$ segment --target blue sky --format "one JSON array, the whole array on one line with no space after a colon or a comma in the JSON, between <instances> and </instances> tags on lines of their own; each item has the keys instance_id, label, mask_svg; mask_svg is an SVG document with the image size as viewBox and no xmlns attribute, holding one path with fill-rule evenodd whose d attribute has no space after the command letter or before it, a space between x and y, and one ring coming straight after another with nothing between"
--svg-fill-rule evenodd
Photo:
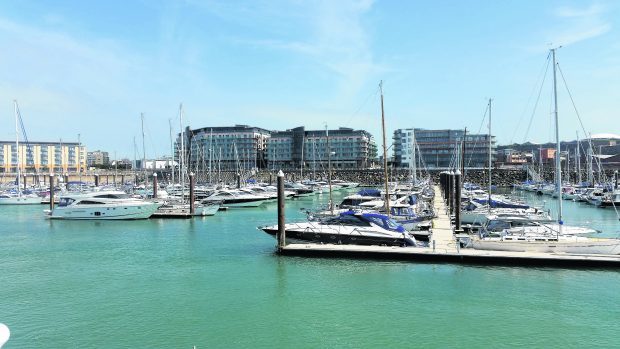
<instances>
[{"instance_id":1,"label":"blue sky","mask_svg":"<svg viewBox=\"0 0 620 349\"><path fill-rule=\"evenodd\" d=\"M481 127L487 98L493 98L493 131L500 144L527 140L542 142L552 140L550 74L545 81L536 112L532 113L550 46L563 46L558 52L559 63L588 133L620 133L620 36L617 29L620 18L620 3L613 1L491 1L314 0L224 1L197 0L175 1L0 1L0 126L0 139L14 139L13 98L18 100L30 140L76 140L78 132L90 150L101 149L133 158L134 136L141 149L140 112L145 114L147 158L169 153L169 118L173 123L175 133L179 131L178 105L184 103L186 123L193 127L247 124L272 129L285 129L303 125L311 129L342 126L369 130L381 144L380 107L377 91L380 79L384 81L386 123L389 139L396 128L464 128L475 131ZM559 84L559 107L562 139L574 139L579 123L563 84ZM533 113L534 118L527 134L525 130Z\"/></svg>"}]
</instances>

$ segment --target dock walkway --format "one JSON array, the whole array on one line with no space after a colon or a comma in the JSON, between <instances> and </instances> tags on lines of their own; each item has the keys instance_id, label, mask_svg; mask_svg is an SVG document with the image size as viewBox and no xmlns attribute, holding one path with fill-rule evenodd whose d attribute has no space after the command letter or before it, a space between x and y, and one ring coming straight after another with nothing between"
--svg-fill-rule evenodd
<instances>
[{"instance_id":1,"label":"dock walkway","mask_svg":"<svg viewBox=\"0 0 620 349\"><path fill-rule=\"evenodd\" d=\"M357 245L312 244L289 244L282 247L277 251L280 255L328 258L348 258L386 260L399 260L420 262L466 264L493 265L512 265L517 266L528 265L562 267L615 268L620 269L620 255L596 255L561 253L549 253L494 251L459 248L454 237L450 217L438 186L434 186L435 192L434 208L437 216L433 221L430 247L365 246ZM436 243L433 250L433 239Z\"/></svg>"},{"instance_id":2,"label":"dock walkway","mask_svg":"<svg viewBox=\"0 0 620 349\"><path fill-rule=\"evenodd\" d=\"M434 200L434 210L437 216L432 222L431 247L434 240L435 248L436 253L456 253L457 249L451 223L450 217L438 186L433 186L436 194Z\"/></svg>"}]
</instances>

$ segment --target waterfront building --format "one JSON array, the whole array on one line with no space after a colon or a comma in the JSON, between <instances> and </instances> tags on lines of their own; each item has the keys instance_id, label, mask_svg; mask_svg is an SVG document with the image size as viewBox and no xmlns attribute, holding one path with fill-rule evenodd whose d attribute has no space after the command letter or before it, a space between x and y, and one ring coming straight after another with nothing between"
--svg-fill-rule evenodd
<instances>
[{"instance_id":1,"label":"waterfront building","mask_svg":"<svg viewBox=\"0 0 620 349\"><path fill-rule=\"evenodd\" d=\"M409 167L412 165L413 143L414 137L416 146L416 161L427 168L437 168L441 169L453 167L456 159L457 147L460 147L465 136L465 168L484 168L488 166L489 148L489 134L465 134L465 130L452 130L448 129L440 130L429 130L417 128L409 128L407 129L397 129L394 133L393 137L394 157L394 164L398 167ZM492 161L495 161L495 151L496 147L494 135L491 139L492 148L491 151Z\"/></svg>"},{"instance_id":2,"label":"waterfront building","mask_svg":"<svg viewBox=\"0 0 620 349\"><path fill-rule=\"evenodd\" d=\"M303 126L283 131L275 131L271 133L271 137L267 140L267 150L266 154L268 169L299 169L303 161L304 168L315 171L328 169L327 135L329 135L329 148L331 152L331 164L333 169L357 169L368 168L372 166L377 156L377 148L373 136L367 131L341 127L334 130L306 130Z\"/></svg>"},{"instance_id":3,"label":"waterfront building","mask_svg":"<svg viewBox=\"0 0 620 349\"><path fill-rule=\"evenodd\" d=\"M19 149L17 149L14 141L0 141L0 172L5 173L17 173L18 164L22 173L34 173L38 172L51 173L63 173L85 171L87 167L87 156L86 147L76 142L27 142L19 143Z\"/></svg>"},{"instance_id":4,"label":"waterfront building","mask_svg":"<svg viewBox=\"0 0 620 349\"><path fill-rule=\"evenodd\" d=\"M262 128L245 125L236 125L223 127L204 127L192 130L187 128L184 134L184 141L185 157L190 168L207 170L210 165L212 169L231 170L239 171L265 167L265 153L267 141L270 136L271 132ZM175 143L175 159L179 159L181 143L180 133Z\"/></svg>"},{"instance_id":5,"label":"waterfront building","mask_svg":"<svg viewBox=\"0 0 620 349\"><path fill-rule=\"evenodd\" d=\"M90 152L87 153L87 165L90 167L98 166L101 167L106 167L110 165L109 153L104 151L98 150Z\"/></svg>"}]
</instances>

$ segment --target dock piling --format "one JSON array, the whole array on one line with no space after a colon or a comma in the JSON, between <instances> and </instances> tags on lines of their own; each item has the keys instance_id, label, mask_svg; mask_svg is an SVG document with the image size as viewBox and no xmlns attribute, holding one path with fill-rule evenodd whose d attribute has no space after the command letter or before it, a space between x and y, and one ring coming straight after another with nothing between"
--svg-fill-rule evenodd
<instances>
[{"instance_id":1,"label":"dock piling","mask_svg":"<svg viewBox=\"0 0 620 349\"><path fill-rule=\"evenodd\" d=\"M99 176L100 175L96 174L94 176L95 187L98 187L99 185Z\"/></svg>"},{"instance_id":2,"label":"dock piling","mask_svg":"<svg viewBox=\"0 0 620 349\"><path fill-rule=\"evenodd\" d=\"M454 175L455 189L455 211L454 209L455 215L455 230L460 232L461 228L461 174L460 170L457 170Z\"/></svg>"},{"instance_id":3,"label":"dock piling","mask_svg":"<svg viewBox=\"0 0 620 349\"><path fill-rule=\"evenodd\" d=\"M50 201L49 205L50 211L53 211L54 207L54 175L50 173L49 177L50 191Z\"/></svg>"},{"instance_id":4,"label":"dock piling","mask_svg":"<svg viewBox=\"0 0 620 349\"><path fill-rule=\"evenodd\" d=\"M157 197L158 184L157 179L157 173L154 173L153 176L153 199L156 199Z\"/></svg>"},{"instance_id":5,"label":"dock piling","mask_svg":"<svg viewBox=\"0 0 620 349\"><path fill-rule=\"evenodd\" d=\"M237 189L240 189L241 185L241 177L240 173L237 173L236 176L237 185Z\"/></svg>"},{"instance_id":6,"label":"dock piling","mask_svg":"<svg viewBox=\"0 0 620 349\"><path fill-rule=\"evenodd\" d=\"M194 179L194 173L190 172L189 176L190 194L189 192L190 208L190 213L193 215L195 212L195 195L194 188L195 184ZM184 188L181 189L184 190Z\"/></svg>"},{"instance_id":7,"label":"dock piling","mask_svg":"<svg viewBox=\"0 0 620 349\"><path fill-rule=\"evenodd\" d=\"M285 206L284 183L284 173L280 170L277 175L277 196L278 208L277 212L278 218L278 227L277 240L278 250L280 250L286 245L285 238L285 211L284 213Z\"/></svg>"}]
</instances>

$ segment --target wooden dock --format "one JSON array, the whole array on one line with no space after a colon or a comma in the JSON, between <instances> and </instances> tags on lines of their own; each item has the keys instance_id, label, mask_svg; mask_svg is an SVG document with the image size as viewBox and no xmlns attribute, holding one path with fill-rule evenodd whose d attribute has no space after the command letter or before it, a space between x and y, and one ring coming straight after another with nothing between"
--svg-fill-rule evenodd
<instances>
[{"instance_id":1,"label":"wooden dock","mask_svg":"<svg viewBox=\"0 0 620 349\"><path fill-rule=\"evenodd\" d=\"M385 260L395 260L419 262L466 264L489 265L501 265L524 266L528 265L557 267L598 268L620 268L620 255L594 255L559 253L543 253L478 250L470 248L460 248L455 239L450 218L437 186L435 192L434 208L437 216L433 221L432 233L429 247L364 246L358 245L304 244L290 244L280 247L277 251L280 255L328 258L347 258Z\"/></svg>"}]
</instances>

